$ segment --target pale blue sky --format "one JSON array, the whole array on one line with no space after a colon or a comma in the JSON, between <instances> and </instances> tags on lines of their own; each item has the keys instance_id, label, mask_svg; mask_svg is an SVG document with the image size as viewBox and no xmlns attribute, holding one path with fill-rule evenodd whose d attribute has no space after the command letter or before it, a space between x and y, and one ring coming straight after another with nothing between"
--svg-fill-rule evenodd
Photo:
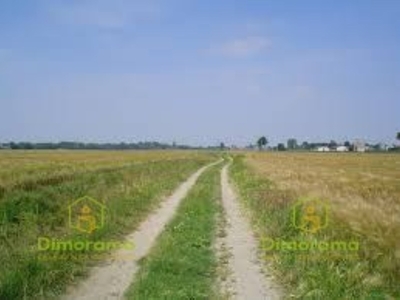
<instances>
[{"instance_id":1,"label":"pale blue sky","mask_svg":"<svg viewBox=\"0 0 400 300\"><path fill-rule=\"evenodd\" d=\"M315 141L320 140L365 138L371 141L393 142L396 131L400 130L400 1L392 0L326 0L322 1L256 0L237 1L205 0L112 0L70 0L62 1L48 0L22 1L2 0L0 6L0 141L20 140L39 141L77 140L98 142L152 140L194 144L211 143L243 144L254 141L259 135L266 135L274 143L293 137Z\"/></svg>"}]
</instances>

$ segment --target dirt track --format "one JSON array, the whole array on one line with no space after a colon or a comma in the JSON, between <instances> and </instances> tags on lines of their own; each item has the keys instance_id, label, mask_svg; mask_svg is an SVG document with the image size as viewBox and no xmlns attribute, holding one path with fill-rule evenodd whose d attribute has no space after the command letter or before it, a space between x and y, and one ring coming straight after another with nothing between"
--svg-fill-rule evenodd
<instances>
[{"instance_id":1,"label":"dirt track","mask_svg":"<svg viewBox=\"0 0 400 300\"><path fill-rule=\"evenodd\" d=\"M142 223L138 230L129 235L126 240L135 244L135 250L120 250L113 255L120 258L129 257L131 259L110 261L92 269L87 279L75 287L70 288L66 295L61 299L70 300L84 300L123 299L126 290L132 282L139 268L138 261L147 255L158 236L163 230L165 226L172 218L181 201L196 182L199 176L210 166L220 162L219 161L202 168L195 173L186 181L169 197L164 201L159 209ZM234 299L258 300L263 299L280 299L280 291L261 270L261 265L257 257L256 242L249 224L247 220L243 215L234 191L229 182L228 173L228 164L221 171L222 200L225 216L227 223L224 229L227 235L218 242L223 243L226 250L229 254L228 266L229 272L228 278L222 286L223 293Z\"/></svg>"},{"instance_id":2,"label":"dirt track","mask_svg":"<svg viewBox=\"0 0 400 300\"><path fill-rule=\"evenodd\" d=\"M248 221L244 215L242 210L238 202L237 197L232 187L229 182L228 173L228 164L223 169L221 175L222 197L223 206L226 214L227 227L225 228L226 236L221 242L225 244L225 247L229 254L228 266L229 272L228 282L225 286L227 294L233 299L259 300L260 299L280 299L280 293L278 288L266 274L262 272L261 265L257 256L257 244Z\"/></svg>"},{"instance_id":3,"label":"dirt track","mask_svg":"<svg viewBox=\"0 0 400 300\"><path fill-rule=\"evenodd\" d=\"M118 258L128 257L128 259L117 260L108 262L103 265L93 268L88 278L74 288L70 289L62 299L69 300L98 300L123 299L124 293L134 279L134 275L139 270L138 261L148 253L155 241L157 237L163 230L165 226L173 216L181 200L183 199L205 169L219 162L216 162L202 168L192 175L167 199L163 201L161 207L144 222L141 225L138 230L127 237L127 240L135 245L134 251L130 250L121 250L113 255Z\"/></svg>"}]
</instances>

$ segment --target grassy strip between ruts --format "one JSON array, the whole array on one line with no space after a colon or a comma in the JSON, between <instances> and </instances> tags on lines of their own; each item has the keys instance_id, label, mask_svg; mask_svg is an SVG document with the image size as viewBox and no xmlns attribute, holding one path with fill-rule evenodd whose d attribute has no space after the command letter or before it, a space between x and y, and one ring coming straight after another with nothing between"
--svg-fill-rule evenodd
<instances>
[{"instance_id":1,"label":"grassy strip between ruts","mask_svg":"<svg viewBox=\"0 0 400 300\"><path fill-rule=\"evenodd\" d=\"M242 200L251 213L255 230L260 237L260 248L268 262L279 272L278 277L288 285L288 298L303 299L400 299L399 288L396 274L390 271L390 265L385 264L385 260L373 258L375 253L381 253L383 257L387 255L369 241L367 236L361 236L336 220L330 220L329 226L320 232L306 235L292 225L291 212L298 195L293 190L284 190L277 188L275 184L266 178L259 176L244 162L243 156L234 156L234 162L230 169L231 175L239 190ZM360 244L357 252L347 250L340 252L293 248L293 242L299 244L304 242L321 243L332 243L332 241L348 242L356 241ZM276 241L285 242L286 246L281 243L280 249L276 248ZM271 240L275 241L275 248L271 250Z\"/></svg>"},{"instance_id":2,"label":"grassy strip between ruts","mask_svg":"<svg viewBox=\"0 0 400 300\"><path fill-rule=\"evenodd\" d=\"M221 210L220 199L220 175L221 163L205 171L179 207L176 216L161 235L151 252L141 263L141 268L134 283L127 292L127 299L209 299L215 297L214 283L216 278L217 262L213 249L213 245L217 231L217 225L216 215Z\"/></svg>"},{"instance_id":3,"label":"grassy strip between ruts","mask_svg":"<svg viewBox=\"0 0 400 300\"><path fill-rule=\"evenodd\" d=\"M207 162L203 159L199 160L194 159L185 161L165 161L143 164L130 168L126 168L113 172L95 172L76 177L73 181L63 182L59 184L42 187L34 191L13 191L6 195L0 203L0 299L34 299L48 297L62 293L66 285L78 279L74 278L82 275L97 259L91 257L91 252L86 250L58 251L38 251L38 238L42 237L62 241L68 240L101 241L115 241L122 240L125 234L135 229L140 223L159 203L162 195L168 193L191 174ZM86 195L92 197L106 206L106 221L103 228L97 230L91 234L80 233L68 227L68 206L72 201ZM50 257L47 261L42 257ZM211 157L208 162L215 158Z\"/></svg>"}]
</instances>

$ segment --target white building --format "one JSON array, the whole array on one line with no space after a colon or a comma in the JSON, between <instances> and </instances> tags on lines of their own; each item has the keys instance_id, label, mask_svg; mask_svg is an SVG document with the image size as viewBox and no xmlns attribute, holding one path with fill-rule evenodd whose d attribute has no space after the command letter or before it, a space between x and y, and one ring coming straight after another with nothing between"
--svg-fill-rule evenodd
<instances>
[{"instance_id":1,"label":"white building","mask_svg":"<svg viewBox=\"0 0 400 300\"><path fill-rule=\"evenodd\" d=\"M345 152L349 151L349 148L345 146L338 146L336 149L336 151L341 152Z\"/></svg>"},{"instance_id":2,"label":"white building","mask_svg":"<svg viewBox=\"0 0 400 300\"><path fill-rule=\"evenodd\" d=\"M361 140L356 140L354 143L354 151L357 152L366 152L367 148L365 142Z\"/></svg>"},{"instance_id":3,"label":"white building","mask_svg":"<svg viewBox=\"0 0 400 300\"><path fill-rule=\"evenodd\" d=\"M318 147L317 150L319 152L329 152L330 150L330 148L326 146L322 146L324 147Z\"/></svg>"}]
</instances>

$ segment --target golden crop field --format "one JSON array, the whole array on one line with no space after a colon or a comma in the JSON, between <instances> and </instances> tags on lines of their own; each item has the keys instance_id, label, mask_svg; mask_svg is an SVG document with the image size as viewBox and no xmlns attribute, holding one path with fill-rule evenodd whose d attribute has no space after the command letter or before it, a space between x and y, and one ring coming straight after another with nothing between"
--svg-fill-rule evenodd
<instances>
[{"instance_id":1,"label":"golden crop field","mask_svg":"<svg viewBox=\"0 0 400 300\"><path fill-rule=\"evenodd\" d=\"M400 168L400 154L280 152L252 152L232 152L229 173L238 193L238 197L249 210L258 242L259 252L287 291L287 296L297 299L398 299L400 295ZM95 264L95 251L62 249L58 252L41 249L39 241L78 241L83 238L90 243L119 240L130 232L137 230L139 226L179 184L201 167L221 157L221 152L188 151L0 151L0 250L0 299L36 299L63 295L68 286L75 284L86 276L90 266ZM200 222L211 226L218 208L211 194L215 192L216 199L221 196L219 170L220 166L216 166L199 181L198 189L189 195L189 201L170 228L175 228L184 219L188 222ZM187 226L183 229L166 231L170 235L154 257L166 257L153 260L151 267L173 257L179 262L184 254L190 254L190 261L196 263L195 274L200 274L197 270L207 266L197 253L207 253L208 268L212 269L210 248L199 247L194 253L192 237L206 232L211 246L213 237L210 227ZM106 223L93 234L88 235L70 226L68 207L78 199L88 196L107 208ZM329 204L329 225L315 232L305 232L295 226L292 219L293 207L303 199L317 199ZM155 282L166 284L157 278L161 273L154 273L135 290L147 293ZM345 248L322 250L318 248L297 249L300 243L320 245L344 244ZM181 292L181 280L171 280L168 286ZM181 252L169 242L171 236L183 239L179 243ZM346 248L349 242L357 243L356 251ZM266 238L281 246L272 249ZM210 278L204 277L207 286L212 286ZM193 210L195 204L196 210L195 217L187 212ZM109 254L106 250L100 257L107 259ZM193 287L189 284L185 288L190 294ZM222 154L226 161L230 155ZM153 292L165 291L161 287ZM138 295L131 291L134 299Z\"/></svg>"},{"instance_id":2,"label":"golden crop field","mask_svg":"<svg viewBox=\"0 0 400 300\"><path fill-rule=\"evenodd\" d=\"M383 245L398 248L400 260L400 156L395 154L345 154L331 153L327 154L311 153L275 153L261 154L257 153L248 155L247 160L258 172L266 176L282 188L293 190L300 196L306 196L329 200L336 218L348 224L353 230L366 234L371 238Z\"/></svg>"},{"instance_id":3,"label":"golden crop field","mask_svg":"<svg viewBox=\"0 0 400 300\"><path fill-rule=\"evenodd\" d=\"M336 257L331 257L329 252L318 253L314 251L297 253L296 251L275 251L271 257L283 281L290 285L295 297L304 299L397 299L400 295L399 283L400 277L400 154L344 153L256 152L248 152L236 157L233 165L232 176L251 211L258 233L277 240L292 241L313 241L318 243L335 242L347 243L351 241L357 243L355 255L350 259L346 256L349 252L332 252ZM293 219L293 207L302 199L311 199L328 204L329 224L325 229L313 234L308 234L296 229Z\"/></svg>"},{"instance_id":4,"label":"golden crop field","mask_svg":"<svg viewBox=\"0 0 400 300\"><path fill-rule=\"evenodd\" d=\"M0 151L0 190L8 189L18 185L22 185L27 182L32 185L37 181L43 181L60 178L67 177L79 172L92 171L108 168L115 168L127 165L155 161L178 159L184 159L196 157L205 157L205 154L196 152L190 153L183 151L94 151L75 150L73 151L63 150L59 150L53 151L51 150L41 151Z\"/></svg>"}]
</instances>

